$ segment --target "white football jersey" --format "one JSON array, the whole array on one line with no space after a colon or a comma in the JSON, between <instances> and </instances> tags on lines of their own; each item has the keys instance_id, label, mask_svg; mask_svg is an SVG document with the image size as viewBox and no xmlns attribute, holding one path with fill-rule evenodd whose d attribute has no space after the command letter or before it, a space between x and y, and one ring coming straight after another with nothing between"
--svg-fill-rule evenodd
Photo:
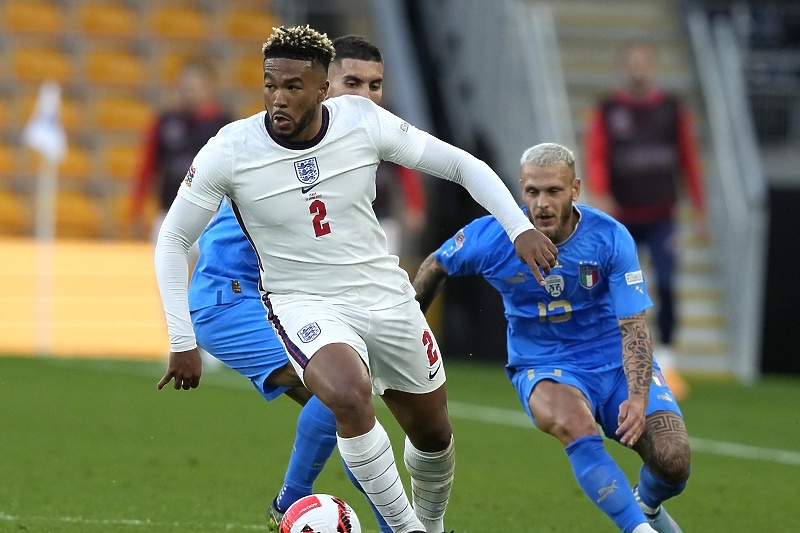
<instances>
[{"instance_id":1,"label":"white football jersey","mask_svg":"<svg viewBox=\"0 0 800 533\"><path fill-rule=\"evenodd\" d=\"M255 249L260 262L262 288L268 293L301 293L335 298L371 309L386 308L414 298L414 292L406 272L398 266L398 257L388 255L386 239L372 208L375 192L375 170L382 159L415 168L419 161L429 136L363 97L343 96L323 102L323 125L319 134L309 142L289 143L273 137L265 125L266 111L227 125L198 153L178 194L196 205L211 210L216 209L225 195L229 197L245 233Z\"/></svg>"}]
</instances>

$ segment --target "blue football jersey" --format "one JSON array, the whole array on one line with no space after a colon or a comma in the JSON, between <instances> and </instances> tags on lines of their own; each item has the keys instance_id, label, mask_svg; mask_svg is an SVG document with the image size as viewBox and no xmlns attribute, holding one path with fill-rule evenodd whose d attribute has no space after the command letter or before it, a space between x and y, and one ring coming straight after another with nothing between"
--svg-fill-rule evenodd
<instances>
[{"instance_id":1,"label":"blue football jersey","mask_svg":"<svg viewBox=\"0 0 800 533\"><path fill-rule=\"evenodd\" d=\"M575 364L585 368L596 368L614 362L621 364L621 338L618 319L638 313L652 306L638 261L635 243L627 230L614 219L591 207L575 204L581 217L576 230L567 240L558 246L558 263L541 287L527 265L520 261L510 240L498 222L491 215L477 219L462 229L435 252L435 256L451 276L480 274L502 295L508 326L507 332L508 372L545 365Z\"/></svg>"},{"instance_id":2,"label":"blue football jersey","mask_svg":"<svg viewBox=\"0 0 800 533\"><path fill-rule=\"evenodd\" d=\"M196 310L215 305L234 302L242 298L260 298L259 288L259 267L257 257L250 243L245 236L229 203L224 201L215 217L203 232L199 239L200 255L191 279L188 293L190 310Z\"/></svg>"}]
</instances>

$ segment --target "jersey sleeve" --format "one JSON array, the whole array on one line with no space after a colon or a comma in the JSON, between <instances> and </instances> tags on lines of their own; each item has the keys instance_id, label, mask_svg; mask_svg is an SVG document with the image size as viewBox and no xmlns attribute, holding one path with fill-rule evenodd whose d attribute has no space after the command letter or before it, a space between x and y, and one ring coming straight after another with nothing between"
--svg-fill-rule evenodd
<instances>
[{"instance_id":1,"label":"jersey sleeve","mask_svg":"<svg viewBox=\"0 0 800 533\"><path fill-rule=\"evenodd\" d=\"M381 159L393 162L407 168L415 168L421 157L429 134L417 128L388 111L370 102L370 110L374 113L373 138ZM361 105L368 105L365 101Z\"/></svg>"},{"instance_id":2,"label":"jersey sleeve","mask_svg":"<svg viewBox=\"0 0 800 533\"><path fill-rule=\"evenodd\" d=\"M455 277L481 274L487 258L495 247L486 245L492 240L487 229L493 219L489 217L484 217L472 222L460 230L452 237L443 243L441 247L434 253L434 257L445 269L449 276Z\"/></svg>"},{"instance_id":3,"label":"jersey sleeve","mask_svg":"<svg viewBox=\"0 0 800 533\"><path fill-rule=\"evenodd\" d=\"M615 314L618 319L627 317L642 312L653 305L648 295L644 278L638 259L636 245L630 233L621 225L617 225L612 243L609 280L609 289Z\"/></svg>"},{"instance_id":4,"label":"jersey sleeve","mask_svg":"<svg viewBox=\"0 0 800 533\"><path fill-rule=\"evenodd\" d=\"M231 183L233 163L233 152L230 144L220 135L211 138L195 157L178 191L178 195L198 206L209 210L216 211L225 195L231 191Z\"/></svg>"}]
</instances>

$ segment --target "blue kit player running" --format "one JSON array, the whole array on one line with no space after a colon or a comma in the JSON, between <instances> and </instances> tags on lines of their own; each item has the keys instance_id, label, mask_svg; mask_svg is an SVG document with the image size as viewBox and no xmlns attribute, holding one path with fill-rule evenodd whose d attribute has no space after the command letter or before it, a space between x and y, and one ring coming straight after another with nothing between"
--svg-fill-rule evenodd
<instances>
[{"instance_id":1,"label":"blue kit player running","mask_svg":"<svg viewBox=\"0 0 800 533\"><path fill-rule=\"evenodd\" d=\"M645 320L645 310L651 306L631 235L621 224L596 209L575 203L581 190L572 153L560 144L539 144L523 154L520 183L527 216L558 247L558 262L542 286L522 267L499 224L489 215L467 225L424 261L413 283L423 310L427 310L447 276L482 275L502 296L508 325L507 338L508 360L506 370L528 415L539 429L557 438L564 446L576 478L586 495L625 533L655 531L662 533L681 531L660 504L683 491L690 473L690 447L681 412L652 355L651 337ZM634 449L643 460L637 487L633 489L605 449L597 424L606 436Z\"/></svg>"},{"instance_id":2,"label":"blue kit player running","mask_svg":"<svg viewBox=\"0 0 800 533\"><path fill-rule=\"evenodd\" d=\"M191 318L198 344L215 357L250 380L258 392L268 401L285 394L304 406L298 419L297 434L283 486L270 505L268 518L270 530L276 532L283 512L294 502L312 492L313 484L336 446L336 426L333 413L305 388L288 360L284 347L267 321L258 287L259 273L258 261L234 214L227 200L199 239L200 256L188 288ZM336 56L329 69L330 97L348 94L364 96L379 105L382 96L383 76L382 56L378 48L362 37L350 35L333 40ZM381 531L387 533L392 531L377 511L376 514Z\"/></svg>"}]
</instances>

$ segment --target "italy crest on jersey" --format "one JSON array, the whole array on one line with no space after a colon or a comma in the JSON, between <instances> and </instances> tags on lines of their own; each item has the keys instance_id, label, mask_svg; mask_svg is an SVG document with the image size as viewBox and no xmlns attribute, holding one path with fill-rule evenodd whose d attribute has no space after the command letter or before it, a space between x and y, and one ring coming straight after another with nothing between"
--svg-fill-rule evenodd
<instances>
[{"instance_id":1,"label":"italy crest on jersey","mask_svg":"<svg viewBox=\"0 0 800 533\"><path fill-rule=\"evenodd\" d=\"M300 182L307 185L316 182L320 175L316 157L312 157L304 160L295 161L294 164L296 175Z\"/></svg>"},{"instance_id":2,"label":"italy crest on jersey","mask_svg":"<svg viewBox=\"0 0 800 533\"><path fill-rule=\"evenodd\" d=\"M599 282L599 270L597 264L579 264L579 277L581 286L587 289L593 288Z\"/></svg>"}]
</instances>

